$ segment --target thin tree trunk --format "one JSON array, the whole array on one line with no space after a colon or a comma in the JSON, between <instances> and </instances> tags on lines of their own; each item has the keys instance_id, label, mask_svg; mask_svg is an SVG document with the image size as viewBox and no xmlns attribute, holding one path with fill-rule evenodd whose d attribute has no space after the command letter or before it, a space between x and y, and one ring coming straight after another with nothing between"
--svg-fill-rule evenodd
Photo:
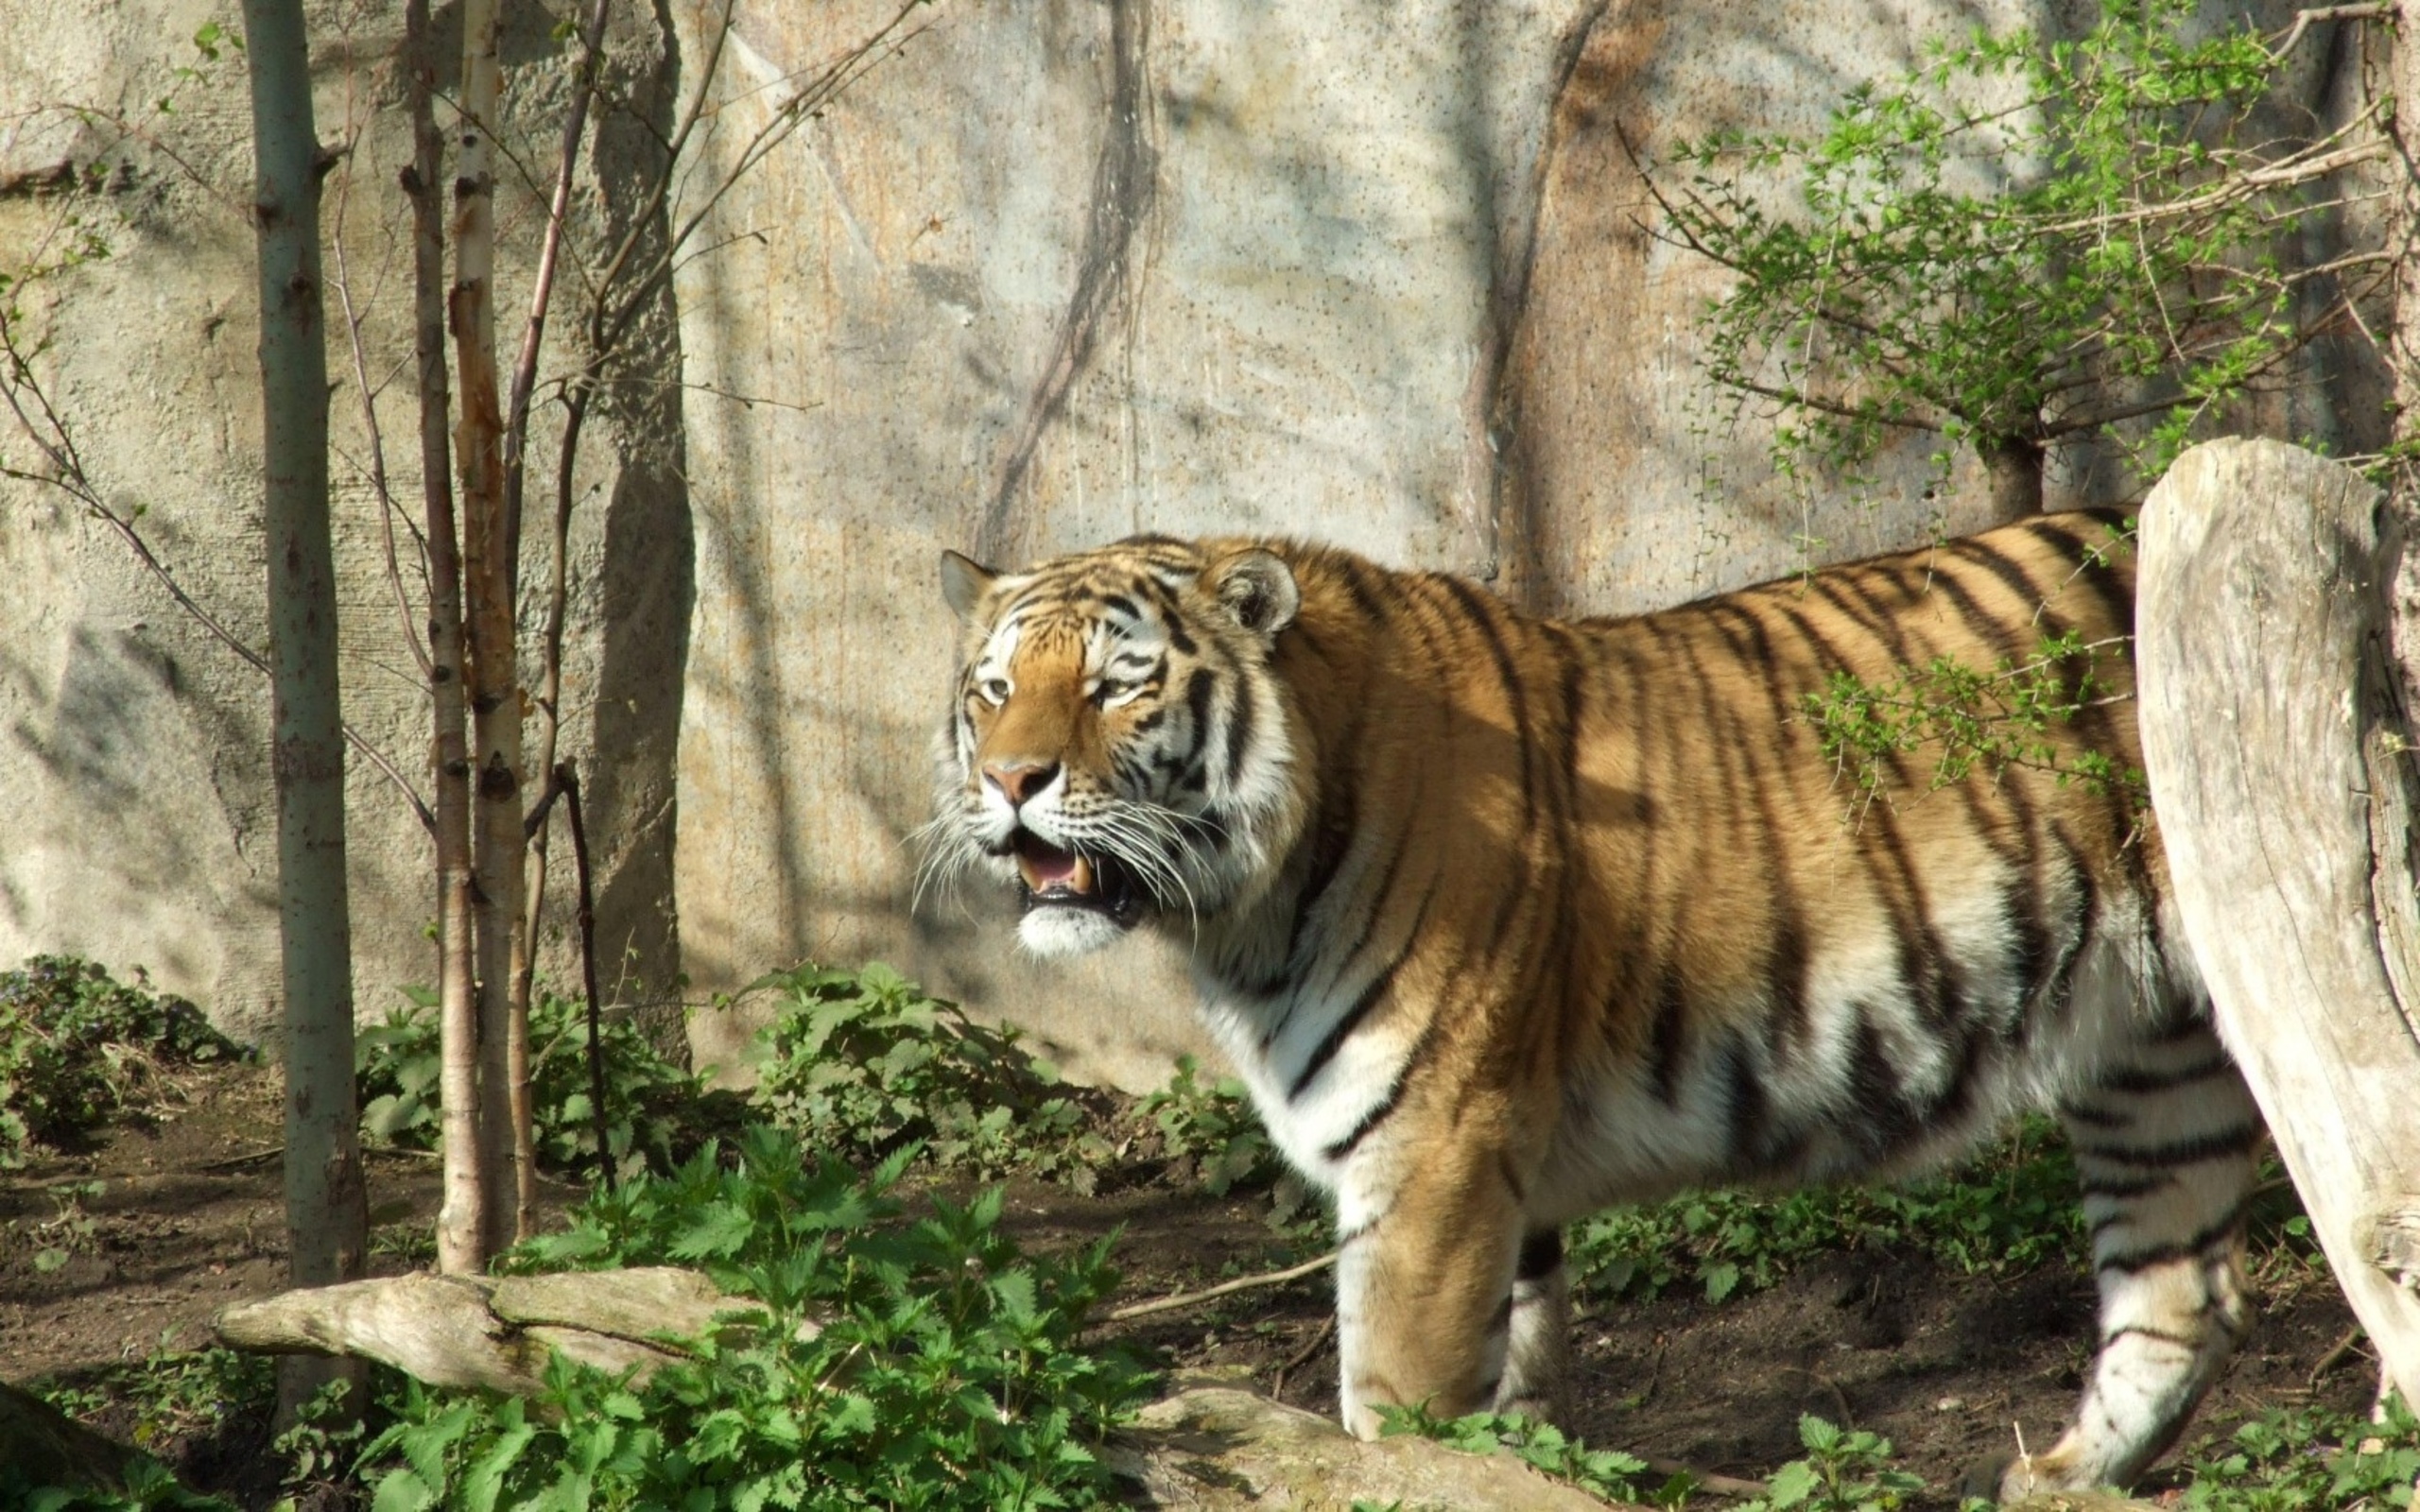
<instances>
[{"instance_id":1,"label":"thin tree trunk","mask_svg":"<svg viewBox=\"0 0 2420 1512\"><path fill-rule=\"evenodd\" d=\"M613 0L594 0L581 28L581 67L563 128L556 174L522 344L513 371L504 434L504 490L507 538L513 546L513 579L518 583L530 408L580 148L603 59L603 41ZM546 879L545 829L542 819L529 836L520 951L513 969L512 1013L525 1024L532 996L535 949ZM543 722L531 772L552 773L560 721L559 633L543 663L543 685L534 706ZM563 531L554 533L547 624L559 626L567 593ZM517 1208L521 1231L527 1232L535 1217L534 1143L522 1149ZM562 466L567 472L574 463L578 428L566 427ZM515 1125L526 1139L534 1134L529 1122Z\"/></svg>"},{"instance_id":2,"label":"thin tree trunk","mask_svg":"<svg viewBox=\"0 0 2420 1512\"><path fill-rule=\"evenodd\" d=\"M266 485L265 511L284 1004L285 1188L290 1278L295 1286L331 1284L359 1275L366 1246L366 1212L354 1091L354 1032L344 826L344 747L339 715L337 604L329 524L327 366L319 234L321 160L313 115L307 46L301 0L245 0L254 129ZM322 1368L282 1377L285 1409L338 1373Z\"/></svg>"},{"instance_id":3,"label":"thin tree trunk","mask_svg":"<svg viewBox=\"0 0 2420 1512\"><path fill-rule=\"evenodd\" d=\"M1990 493L1993 524L2008 524L2043 512L2045 451L2039 444L2026 439L2010 438L1978 442L1978 452L1985 469Z\"/></svg>"},{"instance_id":4,"label":"thin tree trunk","mask_svg":"<svg viewBox=\"0 0 2420 1512\"><path fill-rule=\"evenodd\" d=\"M428 614L435 781L434 844L438 887L442 1197L437 1234L439 1268L448 1274L482 1272L489 1258L480 1132L479 1027L475 996L474 885L470 830L472 769L467 740L466 680L460 550L451 477L450 395L445 360L446 314L443 267L442 140L434 118L435 73L428 0L406 0L406 89L415 151L404 182L414 215L414 279L421 449L430 601Z\"/></svg>"},{"instance_id":5,"label":"thin tree trunk","mask_svg":"<svg viewBox=\"0 0 2420 1512\"><path fill-rule=\"evenodd\" d=\"M515 651L515 588L503 490L502 423L494 343L493 240L493 136L500 91L495 0L463 0L462 142L455 183L456 279L449 302L462 404L456 438L464 529L463 558L475 799L473 824L478 1014L481 1040L480 1129L487 1186L487 1234L490 1250L501 1249L518 1235L511 1194L519 1191L517 1129L527 1121L526 1022L513 1023L510 988L522 911L525 847L521 808L522 720Z\"/></svg>"},{"instance_id":6,"label":"thin tree trunk","mask_svg":"<svg viewBox=\"0 0 2420 1512\"><path fill-rule=\"evenodd\" d=\"M2390 247L2411 248L2413 235L2420 234L2420 112L2407 104L2420 96L2420 0L2397 0L2392 41L2390 93L2399 105L2391 124L2398 149L2393 160L2398 192ZM2392 440L2398 446L2410 444L2420 432L2420 261L2407 253L2395 262L2393 314L2388 351L2394 404ZM2391 485L2408 505L2412 490L2414 461L2407 456L2398 463Z\"/></svg>"}]
</instances>

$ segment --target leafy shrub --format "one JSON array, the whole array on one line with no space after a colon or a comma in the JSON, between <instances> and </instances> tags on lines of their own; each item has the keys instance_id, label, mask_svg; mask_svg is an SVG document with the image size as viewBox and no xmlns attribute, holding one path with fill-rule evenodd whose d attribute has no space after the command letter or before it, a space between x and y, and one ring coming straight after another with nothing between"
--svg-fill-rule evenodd
<instances>
[{"instance_id":1,"label":"leafy shrub","mask_svg":"<svg viewBox=\"0 0 2420 1512\"><path fill-rule=\"evenodd\" d=\"M88 1132L118 1113L143 1110L166 1089L165 1068L239 1056L241 1048L211 1027L196 1006L182 998L152 993L139 970L134 986L118 983L98 964L62 956L37 955L20 970L0 973L0 1169L21 1166L31 1144L57 1144Z\"/></svg>"},{"instance_id":2,"label":"leafy shrub","mask_svg":"<svg viewBox=\"0 0 2420 1512\"><path fill-rule=\"evenodd\" d=\"M221 1431L235 1418L251 1413L266 1416L275 1402L274 1366L270 1358L214 1347L197 1350L163 1350L147 1358L116 1364L71 1382L36 1383L33 1389L53 1406L147 1452L168 1442Z\"/></svg>"},{"instance_id":3,"label":"leafy shrub","mask_svg":"<svg viewBox=\"0 0 2420 1512\"><path fill-rule=\"evenodd\" d=\"M1699 1280L1710 1301L1770 1286L1798 1263L1818 1252L1884 1246L1910 1246L1959 1271L2022 1271L2051 1263L2081 1263L2086 1248L2073 1161L2054 1124L2037 1114L2022 1122L2009 1139L1949 1176L1891 1188L1826 1188L1772 1195L1723 1189L1691 1194L1653 1206L1609 1210L1575 1225L1570 1237L1573 1272L1583 1288L1605 1297L1653 1297L1684 1278Z\"/></svg>"},{"instance_id":4,"label":"leafy shrub","mask_svg":"<svg viewBox=\"0 0 2420 1512\"><path fill-rule=\"evenodd\" d=\"M1195 1057L1180 1055L1168 1086L1143 1097L1137 1111L1153 1122L1161 1134L1165 1158L1189 1167L1193 1179L1214 1195L1223 1195L1236 1185L1258 1186L1276 1180L1284 1172L1283 1163L1252 1108L1243 1082L1230 1074L1204 1083Z\"/></svg>"},{"instance_id":5,"label":"leafy shrub","mask_svg":"<svg viewBox=\"0 0 2420 1512\"><path fill-rule=\"evenodd\" d=\"M1843 1430L1820 1418L1808 1414L1800 1418L1800 1435L1808 1456L1784 1465L1771 1476L1766 1496L1740 1503L1737 1512L1779 1512L1800 1507L1808 1512L1892 1512L1925 1488L1922 1478L1893 1467L1893 1442L1869 1432Z\"/></svg>"},{"instance_id":6,"label":"leafy shrub","mask_svg":"<svg viewBox=\"0 0 2420 1512\"><path fill-rule=\"evenodd\" d=\"M2420 1472L2420 1425L2398 1395L2389 1397L2383 1424L2324 1409L2276 1410L2238 1427L2223 1448L2205 1441L2192 1461L2193 1480L2184 1492L2183 1505L2204 1512L2300 1512L2304 1508L2327 1507L2345 1512L2385 1512L2411 1504Z\"/></svg>"},{"instance_id":7,"label":"leafy shrub","mask_svg":"<svg viewBox=\"0 0 2420 1512\"><path fill-rule=\"evenodd\" d=\"M677 1263L703 1268L723 1287L759 1299L762 1312L718 1330L642 1385L556 1359L542 1394L528 1401L407 1387L401 1418L366 1451L381 1512L443 1507L924 1508L1100 1505L1112 1482L1094 1447L1142 1397L1148 1379L1116 1355L1086 1355L1076 1345L1087 1311L1113 1285L1104 1242L1066 1260L1028 1259L998 1232L999 1191L904 1224L887 1193L918 1151L902 1145L864 1179L833 1159L811 1157L789 1133L760 1126L744 1132L728 1166L709 1148L666 1177L638 1180L579 1210L568 1231L522 1246L506 1263L522 1269ZM802 1340L799 1325L812 1318L821 1331Z\"/></svg>"},{"instance_id":8,"label":"leafy shrub","mask_svg":"<svg viewBox=\"0 0 2420 1512\"><path fill-rule=\"evenodd\" d=\"M440 1134L440 1031L437 995L424 988L406 988L406 1005L389 1011L384 1022L355 1031L356 1087L364 1136L375 1142L411 1148L434 1148ZM665 1057L637 1023L623 1015L607 1015L598 1024L607 1092L607 1141L618 1173L669 1170L680 1153L678 1131L686 1109L706 1095L700 1078ZM541 992L530 1007L532 1130L541 1162L557 1170L596 1163L596 1143L587 1054L588 1031L585 1003Z\"/></svg>"},{"instance_id":9,"label":"leafy shrub","mask_svg":"<svg viewBox=\"0 0 2420 1512\"><path fill-rule=\"evenodd\" d=\"M1506 1451L1534 1469L1613 1502L1636 1502L1643 1494L1636 1482L1649 1469L1644 1461L1622 1452L1594 1450L1550 1424L1522 1416L1478 1413L1455 1418L1437 1418L1425 1408L1379 1404L1382 1436L1414 1434L1462 1452L1484 1454ZM1647 1493L1658 1504L1677 1505L1685 1498L1691 1484L1684 1473Z\"/></svg>"},{"instance_id":10,"label":"leafy shrub","mask_svg":"<svg viewBox=\"0 0 2420 1512\"><path fill-rule=\"evenodd\" d=\"M937 1164L988 1177L1019 1171L1062 1180L1079 1192L1090 1193L1112 1149L1093 1127L1095 1110L1063 1086L1055 1068L1022 1050L1016 1030L977 1024L954 1003L933 998L880 962L852 972L808 964L761 979L752 988L774 988L786 996L777 1018L758 1038L760 1080L753 1098L768 1116L809 1145L857 1161L873 1162L913 1143L925 1147Z\"/></svg>"}]
</instances>

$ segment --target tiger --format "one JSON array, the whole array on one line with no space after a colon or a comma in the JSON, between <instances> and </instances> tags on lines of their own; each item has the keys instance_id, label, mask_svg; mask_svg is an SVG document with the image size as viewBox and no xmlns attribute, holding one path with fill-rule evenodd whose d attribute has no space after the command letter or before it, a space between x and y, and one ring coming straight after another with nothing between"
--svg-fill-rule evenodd
<instances>
[{"instance_id":1,"label":"tiger","mask_svg":"<svg viewBox=\"0 0 2420 1512\"><path fill-rule=\"evenodd\" d=\"M2155 823L2131 783L2079 776L2139 770L2132 680L2133 580L2122 511L2054 514L1627 618L1529 614L1460 576L1388 569L1340 548L1288 540L1143 535L1006 572L945 552L941 587L960 626L928 866L1014 886L1021 946L1046 958L1099 950L1141 928L1171 936L1186 954L1203 1019L1287 1161L1333 1201L1340 1419L1374 1437L1388 1407L1567 1417L1573 1314L1562 1231L1584 1214L1719 1183L1775 1188L1898 1178L1938 1168L2034 1108L2054 1112L2073 1148L2099 1298L2098 1349L2072 1419L2053 1446L1985 1471L1999 1496L2131 1482L2172 1443L2249 1325L2242 1231L2264 1125L2220 1037L2172 899ZM1918 742L1885 743L1864 794L1807 701L1844 683L1885 688L1915 667L2023 668L2055 636L2100 648L2029 758L1949 765Z\"/></svg>"}]
</instances>

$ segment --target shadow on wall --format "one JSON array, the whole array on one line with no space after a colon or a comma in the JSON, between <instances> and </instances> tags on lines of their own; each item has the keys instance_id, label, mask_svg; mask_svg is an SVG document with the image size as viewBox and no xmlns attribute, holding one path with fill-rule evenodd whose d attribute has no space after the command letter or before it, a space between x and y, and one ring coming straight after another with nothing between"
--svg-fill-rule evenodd
<instances>
[{"instance_id":1,"label":"shadow on wall","mask_svg":"<svg viewBox=\"0 0 2420 1512\"><path fill-rule=\"evenodd\" d=\"M229 971L229 946L241 957L246 942L226 939L228 919L276 917L273 809L228 803L228 794L267 793L265 710L227 688L186 677L174 652L141 633L78 625L69 631L55 695L41 713L20 718L8 730L9 744L31 759L9 784L20 812L14 873L22 882L0 898L0 919L24 951L39 948L91 955L121 972L140 966L184 988L216 987L222 1027L243 1039L259 1040L273 1026L277 965L274 954ZM216 794L222 810L220 825L161 822L157 807L176 794ZM38 673L12 658L0 662L0 677L18 688L40 691ZM225 834L224 848L202 837Z\"/></svg>"}]
</instances>

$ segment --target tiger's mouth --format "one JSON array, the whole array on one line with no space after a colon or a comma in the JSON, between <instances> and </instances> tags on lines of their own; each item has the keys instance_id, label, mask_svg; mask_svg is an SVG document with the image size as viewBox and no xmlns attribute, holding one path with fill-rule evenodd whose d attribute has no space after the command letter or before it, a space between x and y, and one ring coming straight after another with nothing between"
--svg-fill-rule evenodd
<instances>
[{"instance_id":1,"label":"tiger's mouth","mask_svg":"<svg viewBox=\"0 0 2420 1512\"><path fill-rule=\"evenodd\" d=\"M1144 895L1128 869L1110 857L1089 855L1055 847L1028 830L1019 829L1010 844L1023 886L1025 911L1042 908L1078 908L1098 912L1121 927L1131 927L1141 916Z\"/></svg>"}]
</instances>

